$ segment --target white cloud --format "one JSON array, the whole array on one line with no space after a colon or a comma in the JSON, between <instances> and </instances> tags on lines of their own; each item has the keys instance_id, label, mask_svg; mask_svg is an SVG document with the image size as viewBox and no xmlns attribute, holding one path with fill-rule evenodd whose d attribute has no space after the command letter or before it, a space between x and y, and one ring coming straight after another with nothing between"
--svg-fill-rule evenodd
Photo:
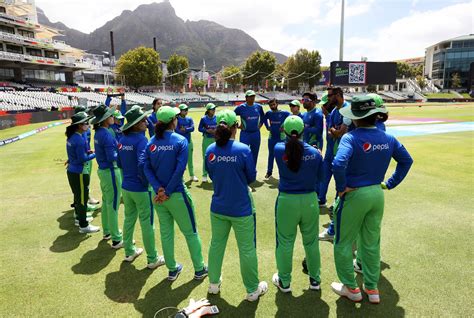
<instances>
[{"instance_id":1,"label":"white cloud","mask_svg":"<svg viewBox=\"0 0 474 318\"><path fill-rule=\"evenodd\" d=\"M345 60L358 60L363 56L373 61L380 61L423 56L425 48L444 40L462 35L473 33L473 5L471 2L453 5L437 10L431 10L423 12L414 12L410 15L401 19L395 21L388 26L379 30L374 38L360 37L352 37L345 42Z\"/></svg>"}]
</instances>

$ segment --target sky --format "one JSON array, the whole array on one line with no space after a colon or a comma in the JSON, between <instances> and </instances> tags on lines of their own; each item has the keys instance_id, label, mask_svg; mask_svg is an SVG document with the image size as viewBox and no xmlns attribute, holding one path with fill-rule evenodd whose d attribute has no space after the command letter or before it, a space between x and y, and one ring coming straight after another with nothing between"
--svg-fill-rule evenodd
<instances>
[{"instance_id":1,"label":"sky","mask_svg":"<svg viewBox=\"0 0 474 318\"><path fill-rule=\"evenodd\" d=\"M356 61L365 56L370 61L385 61L424 56L425 48L444 40L462 35L474 34L474 1L460 0L345 0L344 59ZM177 15L184 20L210 20L230 28L239 28L255 38L262 48L287 55L291 55L301 48L320 51L323 66L339 58L339 45L341 0L274 0L270 1L240 0L227 5L221 0L201 0L197 1L171 0L171 4L175 9ZM74 0L62 1L59 6L57 0L36 0L36 5L44 10L49 19L54 22L61 21L69 27L88 33L94 30L120 14L124 10L134 10L138 5L160 1L132 0Z\"/></svg>"}]
</instances>

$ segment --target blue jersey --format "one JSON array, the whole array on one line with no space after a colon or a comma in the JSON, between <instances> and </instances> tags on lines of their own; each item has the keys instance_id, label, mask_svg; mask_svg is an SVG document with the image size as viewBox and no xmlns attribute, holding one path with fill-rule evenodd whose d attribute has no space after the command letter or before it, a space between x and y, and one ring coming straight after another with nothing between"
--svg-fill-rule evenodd
<instances>
[{"instance_id":1,"label":"blue jersey","mask_svg":"<svg viewBox=\"0 0 474 318\"><path fill-rule=\"evenodd\" d=\"M385 123L378 120L375 123L376 127L381 130L384 131L386 131L386 128Z\"/></svg>"},{"instance_id":2,"label":"blue jersey","mask_svg":"<svg viewBox=\"0 0 474 318\"><path fill-rule=\"evenodd\" d=\"M287 157L285 153L285 142L276 143L274 150L276 162L279 170L280 179L279 184L279 191L287 193L298 194L315 192L320 181L322 181L323 173L322 157L319 151L307 143L303 142L304 151L300 168L297 173L292 171L287 167Z\"/></svg>"},{"instance_id":3,"label":"blue jersey","mask_svg":"<svg viewBox=\"0 0 474 318\"><path fill-rule=\"evenodd\" d=\"M147 126L150 138L154 136L155 132L155 126L157 122L156 112L154 112L149 116L147 118Z\"/></svg>"},{"instance_id":4,"label":"blue jersey","mask_svg":"<svg viewBox=\"0 0 474 318\"><path fill-rule=\"evenodd\" d=\"M80 174L83 172L85 162L93 159L97 156L94 154L88 154L88 148L86 140L84 138L84 134L74 133L67 141L66 148L68 159L68 164L67 171Z\"/></svg>"},{"instance_id":5,"label":"blue jersey","mask_svg":"<svg viewBox=\"0 0 474 318\"><path fill-rule=\"evenodd\" d=\"M117 142L108 129L101 127L95 131L94 140L95 149L97 164L98 162L99 169L103 169L112 168L117 166L118 157L117 150Z\"/></svg>"},{"instance_id":6,"label":"blue jersey","mask_svg":"<svg viewBox=\"0 0 474 318\"><path fill-rule=\"evenodd\" d=\"M203 135L203 136L209 138L214 138L214 135L206 132L207 129L216 129L217 125L216 120L216 116L210 117L206 115L202 117L199 123L198 131L204 134Z\"/></svg>"},{"instance_id":7,"label":"blue jersey","mask_svg":"<svg viewBox=\"0 0 474 318\"><path fill-rule=\"evenodd\" d=\"M180 116L178 116L178 120L177 125L175 132L183 136L187 139L188 143L191 139L191 132L195 131L193 119L190 117L186 117L184 118ZM185 130L183 132L182 130L183 126Z\"/></svg>"},{"instance_id":8,"label":"blue jersey","mask_svg":"<svg viewBox=\"0 0 474 318\"><path fill-rule=\"evenodd\" d=\"M85 140L87 144L87 150L90 150L91 149L90 145L91 137L91 130L89 127L88 130L82 134L82 135Z\"/></svg>"},{"instance_id":9,"label":"blue jersey","mask_svg":"<svg viewBox=\"0 0 474 318\"><path fill-rule=\"evenodd\" d=\"M118 153L122 168L123 176L122 188L128 191L137 192L146 192L148 189L148 183L143 171L144 157L144 153L147 143L147 139L142 132L132 132L122 137L118 146Z\"/></svg>"},{"instance_id":10,"label":"blue jersey","mask_svg":"<svg viewBox=\"0 0 474 318\"><path fill-rule=\"evenodd\" d=\"M324 127L323 118L323 114L321 110L316 108L303 114L304 129L303 140L312 146L316 146L320 149L322 149L323 143L323 131Z\"/></svg>"},{"instance_id":11,"label":"blue jersey","mask_svg":"<svg viewBox=\"0 0 474 318\"><path fill-rule=\"evenodd\" d=\"M114 137L117 141L118 142L119 142L123 135L122 131L120 129L121 125L115 123L109 126L109 130Z\"/></svg>"},{"instance_id":12,"label":"blue jersey","mask_svg":"<svg viewBox=\"0 0 474 318\"><path fill-rule=\"evenodd\" d=\"M269 110L271 111L266 112L264 116L264 123L266 127L270 130L270 138L276 140L280 140L284 139L284 132L282 135L282 127L284 120L291 114L287 111L273 111Z\"/></svg>"},{"instance_id":13,"label":"blue jersey","mask_svg":"<svg viewBox=\"0 0 474 318\"><path fill-rule=\"evenodd\" d=\"M188 159L188 141L182 136L170 131L165 131L162 139L159 139L155 136L150 139L145 150L144 161L144 171L147 178L156 193L162 186L165 190L165 194L169 197L172 193L179 192L184 192L183 176Z\"/></svg>"},{"instance_id":14,"label":"blue jersey","mask_svg":"<svg viewBox=\"0 0 474 318\"><path fill-rule=\"evenodd\" d=\"M389 190L396 187L406 176L412 164L413 160L405 148L399 142L396 138L374 127L371 128L358 128L353 131L346 134L342 137L336 156L333 162L333 168L337 191L342 192L346 187L355 188L379 184L383 181L392 156L397 162L396 170L386 183Z\"/></svg>"},{"instance_id":15,"label":"blue jersey","mask_svg":"<svg viewBox=\"0 0 474 318\"><path fill-rule=\"evenodd\" d=\"M206 168L214 185L214 191L211 203L211 211L218 214L235 217L248 216L252 214L252 206L249 194L248 185L256 180L256 170L252 154L248 146L235 140L229 140L225 146L219 147L214 143L209 146L206 152L205 159Z\"/></svg>"},{"instance_id":16,"label":"blue jersey","mask_svg":"<svg viewBox=\"0 0 474 318\"><path fill-rule=\"evenodd\" d=\"M264 114L263 109L261 105L255 102L252 106L249 106L245 103L244 103L235 108L236 115L241 117L242 130L248 132L254 132L259 131L261 122L263 125L264 118Z\"/></svg>"}]
</instances>

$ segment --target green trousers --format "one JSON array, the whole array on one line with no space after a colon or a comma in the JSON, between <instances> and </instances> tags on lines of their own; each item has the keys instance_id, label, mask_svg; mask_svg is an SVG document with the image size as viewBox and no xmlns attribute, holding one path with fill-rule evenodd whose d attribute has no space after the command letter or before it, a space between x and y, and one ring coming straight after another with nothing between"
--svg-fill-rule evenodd
<instances>
[{"instance_id":1,"label":"green trousers","mask_svg":"<svg viewBox=\"0 0 474 318\"><path fill-rule=\"evenodd\" d=\"M89 192L90 174L83 174L73 173L68 171L67 173L68 181L74 196L74 202L75 218L77 218L79 222L79 226L83 228L88 226L88 223L86 219L87 215L87 203L89 196Z\"/></svg>"},{"instance_id":2,"label":"green trousers","mask_svg":"<svg viewBox=\"0 0 474 318\"><path fill-rule=\"evenodd\" d=\"M257 290L259 282L258 273L258 263L256 249L256 221L255 212L253 215L241 217L231 217L211 212L211 226L212 236L209 249L209 279L210 283L216 284L220 281L222 265L228 238L231 228L233 228L239 252L240 266L241 274L247 293L251 293Z\"/></svg>"},{"instance_id":3,"label":"green trousers","mask_svg":"<svg viewBox=\"0 0 474 318\"><path fill-rule=\"evenodd\" d=\"M103 230L103 234L106 235L110 234L113 241L122 241L122 235L119 229L118 216L118 210L120 202L122 178L119 168L110 168L108 169L98 169L98 176L100 181L100 185L102 193L102 203L101 218Z\"/></svg>"},{"instance_id":4,"label":"green trousers","mask_svg":"<svg viewBox=\"0 0 474 318\"><path fill-rule=\"evenodd\" d=\"M353 267L353 245L357 240L358 254L362 264L364 283L367 289L377 289L377 285L380 277L380 242L381 224L383 216L384 206L384 195L380 185L375 185L359 188L352 192L347 193L343 198L337 200L335 207L335 231L334 254L337 275L342 283L351 288L357 287Z\"/></svg>"},{"instance_id":5,"label":"green trousers","mask_svg":"<svg viewBox=\"0 0 474 318\"><path fill-rule=\"evenodd\" d=\"M216 139L203 136L202 144L202 148L203 166L203 172L202 176L205 177L207 177L208 173L206 169L206 165L205 156L206 151L209 146L210 145L216 141L214 140Z\"/></svg>"},{"instance_id":6,"label":"green trousers","mask_svg":"<svg viewBox=\"0 0 474 318\"><path fill-rule=\"evenodd\" d=\"M174 252L174 222L176 222L186 240L195 271L201 271L204 267L201 242L199 235L198 236L193 202L189 193L186 189L184 193L176 192L171 195L168 200L160 204L156 204L155 207L159 219L162 248L167 268L171 271L176 270L176 264Z\"/></svg>"},{"instance_id":7,"label":"green trousers","mask_svg":"<svg viewBox=\"0 0 474 318\"><path fill-rule=\"evenodd\" d=\"M133 242L133 235L137 218L139 219L144 247L147 254L148 263L154 263L157 259L157 252L155 244L154 225L154 214L152 200L151 191L143 192L133 192L122 189L122 195L124 203L124 214L125 214L123 230L125 256L132 256L135 252L135 246Z\"/></svg>"},{"instance_id":8,"label":"green trousers","mask_svg":"<svg viewBox=\"0 0 474 318\"><path fill-rule=\"evenodd\" d=\"M302 236L309 276L320 283L320 269L321 267L318 234L319 224L319 209L318 198L316 192L305 194L291 194L280 192L277 199L275 208L276 242L276 260L279 277L285 287L290 285L291 281L294 242L297 234L297 228L299 227Z\"/></svg>"},{"instance_id":9,"label":"green trousers","mask_svg":"<svg viewBox=\"0 0 474 318\"><path fill-rule=\"evenodd\" d=\"M193 143L191 138L188 144L188 163L187 168L188 166L188 170L190 177L193 177L194 175L193 158Z\"/></svg>"}]
</instances>

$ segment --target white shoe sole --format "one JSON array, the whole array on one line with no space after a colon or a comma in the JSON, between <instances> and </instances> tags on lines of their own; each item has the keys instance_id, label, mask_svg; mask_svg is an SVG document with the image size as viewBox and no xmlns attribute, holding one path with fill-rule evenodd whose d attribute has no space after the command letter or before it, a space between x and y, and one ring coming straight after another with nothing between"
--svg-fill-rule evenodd
<instances>
[{"instance_id":1,"label":"white shoe sole","mask_svg":"<svg viewBox=\"0 0 474 318\"><path fill-rule=\"evenodd\" d=\"M137 248L134 255L126 257L125 257L124 261L128 262L132 262L137 258L143 253L143 249L141 248Z\"/></svg>"},{"instance_id":2,"label":"white shoe sole","mask_svg":"<svg viewBox=\"0 0 474 318\"><path fill-rule=\"evenodd\" d=\"M279 278L278 273L275 273L272 278L272 282L280 291L284 293L288 293L291 292L291 288L284 288L280 286L279 282Z\"/></svg>"},{"instance_id":3,"label":"white shoe sole","mask_svg":"<svg viewBox=\"0 0 474 318\"><path fill-rule=\"evenodd\" d=\"M354 294L349 292L349 291L346 293L342 292L337 288L336 288L332 285L335 283L331 284L331 288L333 292L342 297L345 297L350 300L354 302L361 302L363 298L361 293Z\"/></svg>"},{"instance_id":4,"label":"white shoe sole","mask_svg":"<svg viewBox=\"0 0 474 318\"><path fill-rule=\"evenodd\" d=\"M268 290L268 285L265 281L259 283L257 291L247 295L245 299L250 302L253 302L258 300L261 296L265 295Z\"/></svg>"},{"instance_id":5,"label":"white shoe sole","mask_svg":"<svg viewBox=\"0 0 474 318\"><path fill-rule=\"evenodd\" d=\"M164 260L163 256L159 256L157 262L149 264L147 266L148 269L152 269L153 270L159 267L164 265L165 264L165 260Z\"/></svg>"}]
</instances>

